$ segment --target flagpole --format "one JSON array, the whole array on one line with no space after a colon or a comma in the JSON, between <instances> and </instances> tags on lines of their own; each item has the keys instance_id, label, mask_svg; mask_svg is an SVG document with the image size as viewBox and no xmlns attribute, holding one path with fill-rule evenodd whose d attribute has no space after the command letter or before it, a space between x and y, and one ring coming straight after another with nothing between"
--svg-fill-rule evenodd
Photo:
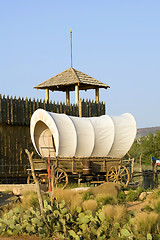
<instances>
[{"instance_id":1,"label":"flagpole","mask_svg":"<svg viewBox=\"0 0 160 240\"><path fill-rule=\"evenodd\" d=\"M70 40L71 52L71 69L72 67L72 29L70 29Z\"/></svg>"}]
</instances>

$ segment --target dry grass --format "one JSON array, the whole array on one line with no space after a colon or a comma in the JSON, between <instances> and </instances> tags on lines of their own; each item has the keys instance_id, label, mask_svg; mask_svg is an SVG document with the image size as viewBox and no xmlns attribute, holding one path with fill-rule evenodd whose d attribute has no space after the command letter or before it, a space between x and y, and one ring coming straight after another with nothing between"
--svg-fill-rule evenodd
<instances>
[{"instance_id":1,"label":"dry grass","mask_svg":"<svg viewBox=\"0 0 160 240\"><path fill-rule=\"evenodd\" d=\"M160 189L155 189L152 194L151 194L147 197L150 199L160 199Z\"/></svg>"},{"instance_id":2,"label":"dry grass","mask_svg":"<svg viewBox=\"0 0 160 240\"><path fill-rule=\"evenodd\" d=\"M33 192L26 192L23 196L22 200L21 207L25 209L29 209L31 207L39 207L39 203L37 195L37 193L32 191Z\"/></svg>"},{"instance_id":3,"label":"dry grass","mask_svg":"<svg viewBox=\"0 0 160 240\"><path fill-rule=\"evenodd\" d=\"M160 197L157 199L153 200L152 206L153 206L154 211L160 214Z\"/></svg>"},{"instance_id":4,"label":"dry grass","mask_svg":"<svg viewBox=\"0 0 160 240\"><path fill-rule=\"evenodd\" d=\"M89 199L91 200L87 200L82 203L82 207L84 211L87 210L96 211L98 207L98 205L96 201L97 200Z\"/></svg>"},{"instance_id":5,"label":"dry grass","mask_svg":"<svg viewBox=\"0 0 160 240\"><path fill-rule=\"evenodd\" d=\"M113 218L115 214L115 210L114 206L110 205L107 205L103 207L102 211L105 215L107 219L113 219Z\"/></svg>"},{"instance_id":6,"label":"dry grass","mask_svg":"<svg viewBox=\"0 0 160 240\"><path fill-rule=\"evenodd\" d=\"M119 184L114 183L110 182L107 182L99 186L95 187L91 189L90 188L90 192L96 196L99 194L105 194L109 196L116 197L117 197L118 194L121 190L121 188Z\"/></svg>"},{"instance_id":7,"label":"dry grass","mask_svg":"<svg viewBox=\"0 0 160 240\"><path fill-rule=\"evenodd\" d=\"M125 206L123 205L116 205L115 207L115 211L114 220L118 222L119 221L125 218L126 218L127 212L127 210Z\"/></svg>"},{"instance_id":8,"label":"dry grass","mask_svg":"<svg viewBox=\"0 0 160 240\"><path fill-rule=\"evenodd\" d=\"M146 235L148 233L156 233L157 228L159 219L158 218L158 214L154 213L147 213L143 212L145 213L140 213L136 215L135 220L135 226L137 230L140 234Z\"/></svg>"},{"instance_id":9,"label":"dry grass","mask_svg":"<svg viewBox=\"0 0 160 240\"><path fill-rule=\"evenodd\" d=\"M127 212L126 208L124 207L126 206L121 205L117 205L115 206L111 205L107 205L103 207L102 211L105 215L107 219L112 219L117 222L123 219L125 219Z\"/></svg>"},{"instance_id":10,"label":"dry grass","mask_svg":"<svg viewBox=\"0 0 160 240\"><path fill-rule=\"evenodd\" d=\"M70 190L63 190L59 188L57 188L56 190L55 188L54 196L57 200L58 202L62 202L60 201L64 200L67 206L71 211L71 212L75 211L76 207L81 205L82 203L82 192L77 192Z\"/></svg>"},{"instance_id":11,"label":"dry grass","mask_svg":"<svg viewBox=\"0 0 160 240\"><path fill-rule=\"evenodd\" d=\"M151 209L154 209L155 212L160 213L160 189L155 189L152 194L148 195L148 197L147 197L149 205L153 208Z\"/></svg>"}]
</instances>

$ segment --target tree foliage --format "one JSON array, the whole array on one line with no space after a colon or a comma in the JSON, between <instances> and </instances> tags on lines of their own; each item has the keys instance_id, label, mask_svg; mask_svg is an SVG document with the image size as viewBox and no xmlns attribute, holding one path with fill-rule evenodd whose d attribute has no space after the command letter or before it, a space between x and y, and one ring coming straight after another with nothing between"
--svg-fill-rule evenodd
<instances>
[{"instance_id":1,"label":"tree foliage","mask_svg":"<svg viewBox=\"0 0 160 240\"><path fill-rule=\"evenodd\" d=\"M140 156L141 154L142 164L149 165L151 162L151 158L154 157L160 159L160 131L158 131L154 134L150 133L149 135L139 138L141 139L136 139L133 144L130 150L129 151L130 156L135 159L136 162L139 162Z\"/></svg>"}]
</instances>

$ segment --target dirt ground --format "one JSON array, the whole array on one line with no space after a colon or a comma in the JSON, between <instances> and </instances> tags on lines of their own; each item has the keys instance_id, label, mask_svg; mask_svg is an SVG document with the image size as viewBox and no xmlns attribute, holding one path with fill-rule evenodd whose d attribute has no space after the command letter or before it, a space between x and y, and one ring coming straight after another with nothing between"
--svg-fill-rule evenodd
<instances>
[{"instance_id":1,"label":"dirt ground","mask_svg":"<svg viewBox=\"0 0 160 240\"><path fill-rule=\"evenodd\" d=\"M134 211L135 209L137 213L142 211L146 205L147 205L149 200L145 199L147 200L142 201L128 202L126 205L126 206L129 211Z\"/></svg>"}]
</instances>

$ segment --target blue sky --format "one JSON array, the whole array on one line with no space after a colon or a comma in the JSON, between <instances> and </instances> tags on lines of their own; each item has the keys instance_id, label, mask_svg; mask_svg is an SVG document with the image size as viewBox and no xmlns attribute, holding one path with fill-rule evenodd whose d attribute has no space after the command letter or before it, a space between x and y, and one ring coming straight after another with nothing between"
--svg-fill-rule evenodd
<instances>
[{"instance_id":1,"label":"blue sky","mask_svg":"<svg viewBox=\"0 0 160 240\"><path fill-rule=\"evenodd\" d=\"M28 0L24 1L20 0L0 0L0 89L0 93L4 95L36 98L40 98L44 99L45 93L43 90L35 90L33 87L53 76L70 67L70 27L73 31L73 67L109 85L111 88L107 90L100 89L100 100L106 102L108 115L119 115L126 112L133 114L136 119L138 127L149 127L160 126L160 15L160 0L154 0L84 0ZM65 93L50 93L51 99L57 101L65 101ZM94 90L84 92L80 91L80 97L94 99ZM71 95L72 102L74 102L74 91Z\"/></svg>"}]
</instances>

